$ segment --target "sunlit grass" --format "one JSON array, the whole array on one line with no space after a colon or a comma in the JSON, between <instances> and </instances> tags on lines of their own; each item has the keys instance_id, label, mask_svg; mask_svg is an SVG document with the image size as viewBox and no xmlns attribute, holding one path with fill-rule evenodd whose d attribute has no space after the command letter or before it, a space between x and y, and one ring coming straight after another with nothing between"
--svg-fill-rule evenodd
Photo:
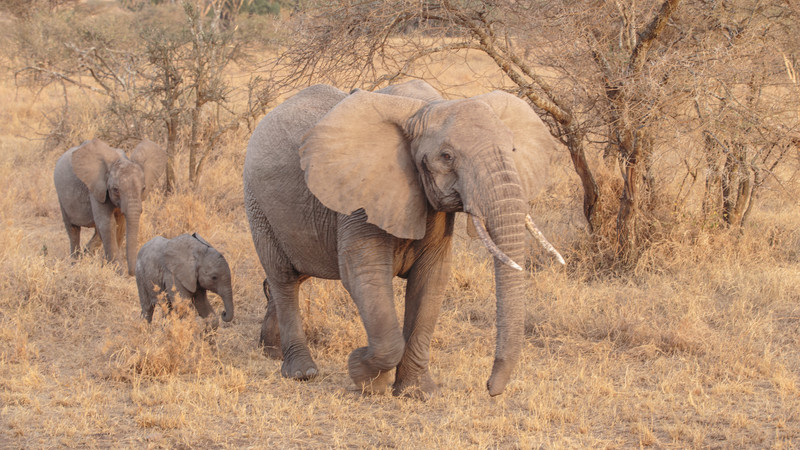
<instances>
[{"instance_id":1,"label":"sunlit grass","mask_svg":"<svg viewBox=\"0 0 800 450\"><path fill-rule=\"evenodd\" d=\"M495 317L493 270L485 251L458 229L454 252L454 269L432 344L431 369L442 393L426 402L383 396L365 396L356 390L346 372L347 354L367 341L355 307L338 281L310 280L300 288L305 331L322 375L306 383L280 377L280 362L265 358L256 346L266 303L260 288L263 274L255 254L242 205L241 166L247 136L242 134L209 163L196 187L183 182L169 198L157 192L145 204L139 241L196 231L224 253L233 271L236 319L209 337L193 312L157 313L151 325L142 322L134 279L120 275L96 253L72 261L52 182L52 167L65 148L91 133L89 116L76 122L75 141L48 149L38 137L46 133L41 112L58 106L58 92L18 95L6 78L0 90L6 100L0 146L0 262L0 442L11 447L288 447L613 447L797 447L800 437L800 216L796 208L777 208L781 193L771 191L744 230L702 229L688 220L660 230L634 268L603 267L602 242L593 241L575 224L578 196L576 189L553 190L543 200L542 222L569 262L563 269L532 247L522 360L504 395L490 399L485 388L494 353ZM395 281L398 316L402 317L403 281ZM604 227L613 227L613 210L605 211ZM605 194L614 195L614 182L602 185ZM92 111L92 104L77 105L79 111ZM212 303L219 311L222 301L212 295ZM464 84L469 76L453 75Z\"/></svg>"}]
</instances>

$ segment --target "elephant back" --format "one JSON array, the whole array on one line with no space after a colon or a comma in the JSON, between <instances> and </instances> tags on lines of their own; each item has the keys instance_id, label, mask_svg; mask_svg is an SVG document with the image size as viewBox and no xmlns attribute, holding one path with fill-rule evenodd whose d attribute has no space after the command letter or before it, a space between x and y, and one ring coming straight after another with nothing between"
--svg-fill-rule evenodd
<instances>
[{"instance_id":1,"label":"elephant back","mask_svg":"<svg viewBox=\"0 0 800 450\"><path fill-rule=\"evenodd\" d=\"M290 166L296 166L299 171L299 156L298 151L302 138L326 113L348 95L333 87L325 85L316 85L305 89L288 99L270 112L259 122L248 144L244 168L245 180L254 175L253 170L263 171L272 169L283 170Z\"/></svg>"}]
</instances>

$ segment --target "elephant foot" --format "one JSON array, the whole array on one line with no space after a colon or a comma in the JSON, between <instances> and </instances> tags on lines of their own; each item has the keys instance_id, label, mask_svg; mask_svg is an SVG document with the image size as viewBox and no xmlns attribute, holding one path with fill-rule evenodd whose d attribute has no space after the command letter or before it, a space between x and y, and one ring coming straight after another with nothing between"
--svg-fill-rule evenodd
<instances>
[{"instance_id":1,"label":"elephant foot","mask_svg":"<svg viewBox=\"0 0 800 450\"><path fill-rule=\"evenodd\" d=\"M394 376L392 370L380 371L377 376L373 378L357 384L357 388L361 391L362 394L377 395L384 394L390 391Z\"/></svg>"},{"instance_id":2,"label":"elephant foot","mask_svg":"<svg viewBox=\"0 0 800 450\"><path fill-rule=\"evenodd\" d=\"M430 375L427 370L417 377L408 377L396 380L392 388L392 392L394 396L400 396L418 399L419 400L427 400L438 394L440 388Z\"/></svg>"},{"instance_id":3,"label":"elephant foot","mask_svg":"<svg viewBox=\"0 0 800 450\"><path fill-rule=\"evenodd\" d=\"M367 357L368 353L368 347L361 347L352 351L348 360L348 372L355 385L364 392L375 393L387 392L392 381L393 376L392 372L396 364L383 364L383 367L375 364Z\"/></svg>"},{"instance_id":4,"label":"elephant foot","mask_svg":"<svg viewBox=\"0 0 800 450\"><path fill-rule=\"evenodd\" d=\"M277 320L274 316L266 318L262 326L262 328L259 343L265 355L270 358L280 360L284 358L281 346L279 329L278 328Z\"/></svg>"},{"instance_id":5,"label":"elephant foot","mask_svg":"<svg viewBox=\"0 0 800 450\"><path fill-rule=\"evenodd\" d=\"M284 352L284 360L281 369L281 373L283 377L301 380L307 380L313 378L319 374L318 369L307 349L299 352ZM288 353L293 354L291 357L285 355Z\"/></svg>"}]
</instances>

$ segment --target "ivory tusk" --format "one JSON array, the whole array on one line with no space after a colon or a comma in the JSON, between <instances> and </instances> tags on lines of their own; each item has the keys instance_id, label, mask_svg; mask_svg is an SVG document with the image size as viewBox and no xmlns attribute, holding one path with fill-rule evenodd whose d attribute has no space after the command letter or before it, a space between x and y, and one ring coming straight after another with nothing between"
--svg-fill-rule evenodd
<instances>
[{"instance_id":1,"label":"ivory tusk","mask_svg":"<svg viewBox=\"0 0 800 450\"><path fill-rule=\"evenodd\" d=\"M482 221L477 217L471 214L470 215L478 235L491 254L496 258L502 262L517 270L522 271L522 267L515 262L501 250L497 246L491 239Z\"/></svg>"},{"instance_id":2,"label":"ivory tusk","mask_svg":"<svg viewBox=\"0 0 800 450\"><path fill-rule=\"evenodd\" d=\"M527 215L525 220L527 229L539 242L545 249L548 252L554 255L557 259L560 264L565 265L565 262L563 258L560 254L546 238L543 234L538 228L533 221L530 215Z\"/></svg>"}]
</instances>

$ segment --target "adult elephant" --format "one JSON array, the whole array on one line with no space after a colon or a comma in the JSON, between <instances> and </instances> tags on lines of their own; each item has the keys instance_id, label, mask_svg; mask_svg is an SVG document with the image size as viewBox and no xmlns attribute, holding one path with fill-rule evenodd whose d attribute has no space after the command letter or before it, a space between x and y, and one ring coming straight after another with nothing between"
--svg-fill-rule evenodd
<instances>
[{"instance_id":1,"label":"adult elephant","mask_svg":"<svg viewBox=\"0 0 800 450\"><path fill-rule=\"evenodd\" d=\"M122 237L126 236L126 250L128 274L134 275L138 245L139 221L143 202L164 170L167 157L165 151L152 141L144 140L135 147L129 159L122 150L114 148L94 138L66 151L57 161L54 172L54 181L64 223L70 242L70 253L74 258L80 250L80 227L95 227L95 233L87 246L92 248L99 238L102 243L107 261L119 260Z\"/></svg>"},{"instance_id":2,"label":"adult elephant","mask_svg":"<svg viewBox=\"0 0 800 450\"><path fill-rule=\"evenodd\" d=\"M392 393L424 397L438 389L428 370L430 343L451 269L451 243L456 211L469 214L495 259L497 330L495 361L487 386L491 396L502 393L520 356L523 336L525 276L516 262L524 258L527 199L544 184L554 143L543 123L524 101L500 91L467 99L444 101L429 85L419 80L376 92L355 91L349 95L325 85L310 86L278 106L260 122L249 142L244 167L245 205L255 247L267 277L268 307L260 335L264 347L279 347L283 358L282 375L303 380L317 374L302 327L298 301L299 285L309 277L340 279L356 304L368 337L368 346L355 349L349 356L348 371L357 386L375 391L387 390L396 367ZM407 279L405 315L401 332L394 309L392 279L396 275Z\"/></svg>"}]
</instances>

